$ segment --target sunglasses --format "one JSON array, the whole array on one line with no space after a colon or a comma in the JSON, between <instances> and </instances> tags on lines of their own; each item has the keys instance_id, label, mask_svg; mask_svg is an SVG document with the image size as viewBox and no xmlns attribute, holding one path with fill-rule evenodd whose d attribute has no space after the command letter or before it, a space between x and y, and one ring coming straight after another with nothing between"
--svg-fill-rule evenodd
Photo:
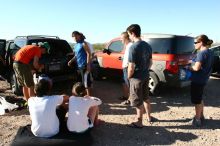
<instances>
[{"instance_id":1,"label":"sunglasses","mask_svg":"<svg viewBox=\"0 0 220 146\"><path fill-rule=\"evenodd\" d=\"M199 42L194 42L194 44L201 43Z\"/></svg>"}]
</instances>

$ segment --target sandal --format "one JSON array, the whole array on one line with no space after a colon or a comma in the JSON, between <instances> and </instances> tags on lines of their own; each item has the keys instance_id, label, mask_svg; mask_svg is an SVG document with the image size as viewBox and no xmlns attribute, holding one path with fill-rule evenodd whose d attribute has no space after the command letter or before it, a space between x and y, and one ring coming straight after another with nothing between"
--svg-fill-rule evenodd
<instances>
[{"instance_id":1,"label":"sandal","mask_svg":"<svg viewBox=\"0 0 220 146\"><path fill-rule=\"evenodd\" d=\"M151 116L151 117L150 121L149 119L146 120L150 123L152 123L158 121L158 119L154 117Z\"/></svg>"},{"instance_id":2,"label":"sandal","mask_svg":"<svg viewBox=\"0 0 220 146\"><path fill-rule=\"evenodd\" d=\"M144 127L142 126L137 125L137 123L135 122L130 123L132 124L128 124L128 127L132 128L141 129Z\"/></svg>"},{"instance_id":3,"label":"sandal","mask_svg":"<svg viewBox=\"0 0 220 146\"><path fill-rule=\"evenodd\" d=\"M123 105L130 105L130 101L128 100L126 100L120 103Z\"/></svg>"}]
</instances>

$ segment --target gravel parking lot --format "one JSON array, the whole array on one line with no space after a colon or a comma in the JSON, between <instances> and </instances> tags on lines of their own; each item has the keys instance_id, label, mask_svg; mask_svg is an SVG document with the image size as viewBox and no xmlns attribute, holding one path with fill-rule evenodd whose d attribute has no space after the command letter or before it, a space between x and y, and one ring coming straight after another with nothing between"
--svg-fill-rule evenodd
<instances>
[{"instance_id":1,"label":"gravel parking lot","mask_svg":"<svg viewBox=\"0 0 220 146\"><path fill-rule=\"evenodd\" d=\"M190 102L189 88L179 89L164 87L161 91L160 96L152 96L152 109L153 111L152 116L156 117L159 120L151 124L147 123L147 119L143 121L145 126L143 129L135 129L125 126L135 119L135 111L133 108L121 105L118 97L122 95L122 88L119 82L110 80L96 81L94 84L94 95L102 99L103 103L100 108L100 118L106 122L104 123L92 131L94 142L94 146L131 146L138 145L142 146L147 145L219 145L220 141L220 92L219 88L220 84L220 79L212 77L209 81L205 91L205 95L204 99L205 103L205 116L207 119L204 126L201 128L196 128L191 125L190 121L194 114L194 108ZM27 110L22 110L20 111L14 111L0 117L0 145L5 146L10 144L16 134L18 127L31 123ZM0 80L0 95L3 96L7 95L10 96L14 96L11 92L7 83ZM62 85L54 88L54 93L62 93L68 89L69 91L70 86L62 88Z\"/></svg>"}]
</instances>

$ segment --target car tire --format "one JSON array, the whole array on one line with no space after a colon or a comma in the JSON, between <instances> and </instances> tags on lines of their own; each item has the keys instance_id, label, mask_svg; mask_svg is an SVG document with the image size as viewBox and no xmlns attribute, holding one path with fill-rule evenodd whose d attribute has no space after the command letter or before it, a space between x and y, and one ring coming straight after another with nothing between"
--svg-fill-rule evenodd
<instances>
[{"instance_id":1,"label":"car tire","mask_svg":"<svg viewBox=\"0 0 220 146\"><path fill-rule=\"evenodd\" d=\"M158 94L158 90L159 82L157 75L153 72L148 73L150 74L149 77L149 82L148 86L150 93L154 95Z\"/></svg>"},{"instance_id":2,"label":"car tire","mask_svg":"<svg viewBox=\"0 0 220 146\"><path fill-rule=\"evenodd\" d=\"M18 84L17 79L14 72L13 72L10 77L10 85L12 92L16 95L22 95L21 85L20 87Z\"/></svg>"},{"instance_id":3,"label":"car tire","mask_svg":"<svg viewBox=\"0 0 220 146\"><path fill-rule=\"evenodd\" d=\"M100 66L97 64L93 64L92 67L92 76L94 80L101 80L102 78L102 74Z\"/></svg>"}]
</instances>

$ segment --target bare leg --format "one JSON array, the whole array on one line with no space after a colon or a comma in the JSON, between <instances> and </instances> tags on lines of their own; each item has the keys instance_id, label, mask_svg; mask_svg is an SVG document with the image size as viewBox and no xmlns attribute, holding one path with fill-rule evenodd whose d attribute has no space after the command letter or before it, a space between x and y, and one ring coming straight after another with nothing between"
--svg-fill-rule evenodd
<instances>
[{"instance_id":1,"label":"bare leg","mask_svg":"<svg viewBox=\"0 0 220 146\"><path fill-rule=\"evenodd\" d=\"M30 97L34 97L35 95L34 90L34 86L31 87L27 89L29 89L29 95Z\"/></svg>"},{"instance_id":2,"label":"bare leg","mask_svg":"<svg viewBox=\"0 0 220 146\"><path fill-rule=\"evenodd\" d=\"M203 105L203 101L201 104L196 104L195 107L196 116L195 114L196 119L200 119L202 115L203 111L204 103Z\"/></svg>"},{"instance_id":3,"label":"bare leg","mask_svg":"<svg viewBox=\"0 0 220 146\"><path fill-rule=\"evenodd\" d=\"M26 101L30 98L29 92L29 88L24 86L23 88L23 92L24 98Z\"/></svg>"},{"instance_id":4,"label":"bare leg","mask_svg":"<svg viewBox=\"0 0 220 146\"><path fill-rule=\"evenodd\" d=\"M201 105L202 103L202 111L201 116L205 117L204 116L204 102L202 101Z\"/></svg>"},{"instance_id":5,"label":"bare leg","mask_svg":"<svg viewBox=\"0 0 220 146\"><path fill-rule=\"evenodd\" d=\"M93 123L95 124L96 120L97 122L99 110L98 106L92 106L94 107L90 107L88 114L88 116Z\"/></svg>"},{"instance_id":6,"label":"bare leg","mask_svg":"<svg viewBox=\"0 0 220 146\"><path fill-rule=\"evenodd\" d=\"M129 97L129 89L127 85L128 84L123 83L123 91L124 97Z\"/></svg>"},{"instance_id":7,"label":"bare leg","mask_svg":"<svg viewBox=\"0 0 220 146\"><path fill-rule=\"evenodd\" d=\"M147 116L148 120L151 121L151 108L150 99L148 99L144 101L144 106Z\"/></svg>"},{"instance_id":8,"label":"bare leg","mask_svg":"<svg viewBox=\"0 0 220 146\"><path fill-rule=\"evenodd\" d=\"M91 96L91 88L90 87L86 89L86 92L88 96Z\"/></svg>"},{"instance_id":9,"label":"bare leg","mask_svg":"<svg viewBox=\"0 0 220 146\"><path fill-rule=\"evenodd\" d=\"M142 105L138 107L136 107L137 118L137 122L134 123L138 126L143 126L142 120L144 111L144 106Z\"/></svg>"}]
</instances>

